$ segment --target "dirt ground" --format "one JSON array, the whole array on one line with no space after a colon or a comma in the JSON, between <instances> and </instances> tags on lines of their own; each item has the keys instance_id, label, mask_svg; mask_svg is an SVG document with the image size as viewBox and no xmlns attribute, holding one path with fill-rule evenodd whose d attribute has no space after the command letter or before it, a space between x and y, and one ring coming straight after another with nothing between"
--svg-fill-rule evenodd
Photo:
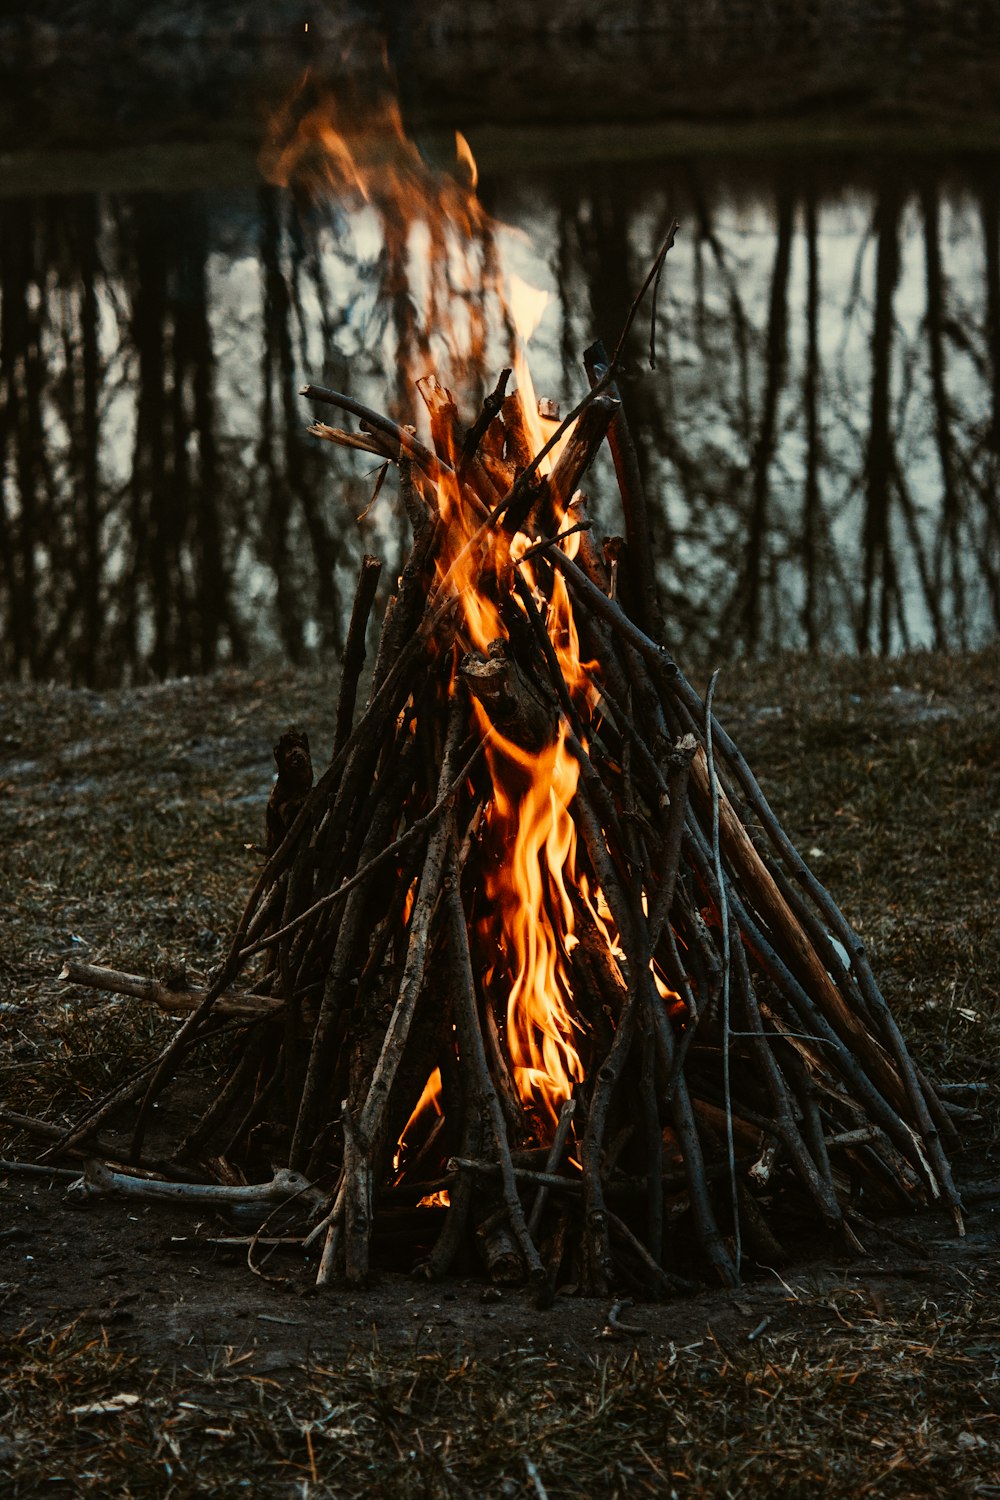
<instances>
[{"instance_id":1,"label":"dirt ground","mask_svg":"<svg viewBox=\"0 0 1000 1500\"><path fill-rule=\"evenodd\" d=\"M1000 1156L993 1089L999 1069L997 801L999 652L968 657L733 666L722 676L718 702L787 827L866 937L881 981L921 1062L940 1080L979 1085L954 1166L967 1194L967 1235L932 1210L872 1227L864 1259L819 1241L803 1242L791 1267L757 1268L737 1293L707 1289L663 1304L621 1305L568 1296L539 1313L525 1291L489 1287L473 1274L435 1285L382 1271L367 1291L316 1291L302 1255L279 1252L254 1276L242 1247L215 1243L248 1234L247 1224L213 1209L196 1214L117 1200L77 1204L65 1178L27 1173L41 1145L0 1115L0 1473L9 1494L241 1494L249 1487L274 1495L527 1496L672 1494L1000 1494ZM274 733L299 720L321 745L332 729L333 686L317 672L271 680L238 674L103 695L50 687L0 688L0 876L6 908L0 958L0 1108L63 1123L147 1057L173 1024L131 1004L59 983L60 966L70 955L150 974L182 962L196 979L218 958L252 869L244 844L259 836ZM187 1108L183 1092L163 1107L165 1139Z\"/></svg>"},{"instance_id":2,"label":"dirt ground","mask_svg":"<svg viewBox=\"0 0 1000 1500\"><path fill-rule=\"evenodd\" d=\"M994 1272L1000 1241L1000 1158L976 1152L964 1174L974 1193L963 1238L941 1213L883 1222L871 1237L873 1253L864 1260L817 1246L804 1262L767 1273L759 1268L738 1292L707 1291L663 1304L632 1304L614 1318L633 1332L619 1332L607 1322L613 1301L561 1296L553 1308L539 1313L526 1291L494 1288L477 1275L437 1284L383 1270L363 1294L343 1289L318 1293L313 1283L316 1262L297 1254L267 1264L266 1279L248 1271L246 1248L205 1244L206 1239L245 1236L247 1228L220 1211L195 1214L150 1205L106 1202L75 1206L63 1183L8 1175L3 1181L4 1228L0 1231L0 1334L15 1335L27 1321L40 1326L79 1319L85 1327L113 1329L116 1347L157 1363L187 1364L243 1357L257 1374L292 1368L308 1361L338 1362L375 1341L384 1353L398 1352L426 1340L433 1348L475 1351L478 1357L501 1359L512 1349L555 1353L568 1364L588 1364L604 1347L632 1348L662 1360L673 1347L711 1336L745 1342L765 1319L767 1339L812 1327L840 1301L868 1301L884 1313L940 1293L977 1292L1000 1284Z\"/></svg>"},{"instance_id":3,"label":"dirt ground","mask_svg":"<svg viewBox=\"0 0 1000 1500\"><path fill-rule=\"evenodd\" d=\"M570 1296L539 1313L523 1291L493 1289L475 1277L433 1285L396 1274L381 1274L366 1292L316 1292L300 1257L273 1268L281 1281L252 1276L242 1250L211 1249L193 1237L241 1232L231 1222L116 1202L69 1207L63 1183L0 1176L4 1228L0 1232L0 1470L13 1494L228 1494L253 1489L276 1495L522 1496L751 1495L961 1494L1000 1494L1000 1184L996 1154L978 1151L958 1165L980 1182L961 1240L941 1214L883 1224L865 1260L820 1250L798 1265L756 1274L739 1292L706 1291L664 1304L621 1305Z\"/></svg>"}]
</instances>

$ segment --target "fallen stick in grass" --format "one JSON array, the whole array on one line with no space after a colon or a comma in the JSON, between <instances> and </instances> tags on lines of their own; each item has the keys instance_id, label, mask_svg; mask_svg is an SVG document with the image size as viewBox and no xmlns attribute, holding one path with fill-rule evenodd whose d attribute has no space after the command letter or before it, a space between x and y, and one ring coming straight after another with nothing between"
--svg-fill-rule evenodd
<instances>
[{"instance_id":1,"label":"fallen stick in grass","mask_svg":"<svg viewBox=\"0 0 1000 1500\"><path fill-rule=\"evenodd\" d=\"M161 1181L113 1171L102 1162L91 1159L85 1163L84 1173L67 1187L67 1194L78 1200L115 1197L201 1208L208 1206L231 1207L262 1206L298 1202L307 1207L320 1207L325 1201L325 1195L304 1176L285 1168L277 1169L269 1182L245 1185L202 1184Z\"/></svg>"}]
</instances>

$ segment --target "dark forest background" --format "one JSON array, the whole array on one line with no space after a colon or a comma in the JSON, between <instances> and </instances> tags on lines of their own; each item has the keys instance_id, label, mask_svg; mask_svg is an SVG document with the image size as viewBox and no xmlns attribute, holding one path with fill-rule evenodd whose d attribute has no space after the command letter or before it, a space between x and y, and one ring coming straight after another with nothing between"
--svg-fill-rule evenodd
<instances>
[{"instance_id":1,"label":"dark forest background","mask_svg":"<svg viewBox=\"0 0 1000 1500\"><path fill-rule=\"evenodd\" d=\"M309 72L334 88L384 89L388 53L407 127L434 161L456 127L468 134L481 166L481 198L498 218L526 229L557 299L537 345L536 383L566 400L579 384L581 351L596 333L613 340L661 224L675 213L683 226L661 299L659 372L644 375L640 332L624 391L658 517L658 558L671 626L690 654L979 645L1000 623L1000 143L995 6L632 7L612 18L586 8L491 6L408 7L39 5L0 12L0 673L98 684L191 672L275 654L296 662L339 648L356 561L365 548L399 557L402 533L388 496L361 522L374 480L362 464L308 438L298 388L309 377L398 408L413 269L383 246L362 245L346 207L310 203L263 180L256 161L269 116ZM460 399L469 412L496 370L473 371Z\"/></svg>"}]
</instances>

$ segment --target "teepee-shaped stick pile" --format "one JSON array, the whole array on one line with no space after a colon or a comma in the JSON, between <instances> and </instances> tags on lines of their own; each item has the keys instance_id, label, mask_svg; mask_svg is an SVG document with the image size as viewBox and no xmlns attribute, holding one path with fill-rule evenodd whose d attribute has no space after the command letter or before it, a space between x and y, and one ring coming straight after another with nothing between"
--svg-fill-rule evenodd
<instances>
[{"instance_id":1,"label":"teepee-shaped stick pile","mask_svg":"<svg viewBox=\"0 0 1000 1500\"><path fill-rule=\"evenodd\" d=\"M496 1279L535 1279L546 1296L568 1280L596 1292L621 1283L660 1290L704 1268L733 1285L747 1256L772 1264L795 1206L855 1244L857 1189L877 1204L938 1199L960 1212L941 1138L952 1128L945 1108L911 1059L854 932L783 832L742 755L662 644L641 484L613 380L615 366L597 345L588 356L591 391L558 427L506 393L507 371L469 429L446 388L422 381L433 446L346 396L308 386L304 395L361 420L353 432L316 422L315 436L375 454L396 467L413 546L383 619L365 708L356 708L379 562L364 558L350 629L331 761L313 786L305 738L292 729L278 745L280 775L269 821L269 850L222 968L208 992L173 998L192 1010L166 1053L131 1092L144 1097L134 1143L140 1150L151 1104L190 1050L225 1021L242 1027L228 1077L180 1149L178 1160L280 1161L284 1182L321 1188L302 1238L322 1249L319 1277L365 1278L373 1252L438 1275L476 1255ZM603 443L611 445L627 536L598 544L579 487ZM121 1095L76 1127L75 1144L99 1126Z\"/></svg>"}]
</instances>

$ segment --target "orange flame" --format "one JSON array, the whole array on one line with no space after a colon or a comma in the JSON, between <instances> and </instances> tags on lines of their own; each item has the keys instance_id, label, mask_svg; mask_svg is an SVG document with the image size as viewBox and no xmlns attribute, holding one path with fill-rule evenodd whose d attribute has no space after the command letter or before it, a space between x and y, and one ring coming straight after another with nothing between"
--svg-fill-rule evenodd
<instances>
[{"instance_id":1,"label":"orange flame","mask_svg":"<svg viewBox=\"0 0 1000 1500\"><path fill-rule=\"evenodd\" d=\"M551 298L549 292L533 287L514 273L509 277L510 293L510 311L517 337L513 358L513 367L522 419L534 453L538 453L545 445L549 437L538 411L538 404L527 356L527 346L540 324ZM547 476L568 438L568 432L559 441L553 450L540 461L539 473Z\"/></svg>"},{"instance_id":2,"label":"orange flame","mask_svg":"<svg viewBox=\"0 0 1000 1500\"><path fill-rule=\"evenodd\" d=\"M373 228L379 249L377 268L382 274L381 299L392 311L392 327L396 340L395 365L410 384L431 365L445 369L450 380L473 385L486 364L488 331L508 325L494 236L498 228L476 198L478 171L466 138L456 132L454 160L449 170L435 170L405 133L399 103L387 79L381 90L367 78L361 98L345 80L335 91L315 83L308 72L295 94L274 117L258 162L264 178L312 202L335 199L364 211L355 216L363 253L370 259Z\"/></svg>"},{"instance_id":3,"label":"orange flame","mask_svg":"<svg viewBox=\"0 0 1000 1500\"><path fill-rule=\"evenodd\" d=\"M432 491L423 473L413 473L445 525L437 566L461 596L464 640L480 651L507 634L503 621L506 608L518 609L510 584L516 566L533 592L570 692L586 721L592 689L564 579L560 573L520 561L534 538L525 532L490 542L493 572L481 577L484 553L474 540L484 518L460 482L463 435L449 391L424 371L433 364L453 382L478 383L491 339L504 335L513 349L519 420L531 454L538 454L553 430L540 416L525 350L544 316L549 297L515 275L502 276L496 245L498 230L476 198L477 168L467 140L457 136L455 170L435 173L404 133L398 105L389 94L357 111L351 100L323 92L310 104L303 92L274 124L273 139L261 163L269 180L296 187L313 198L325 192L354 198L376 216L382 237L387 291L399 300L397 365L408 382L418 378L437 448L448 461ZM483 981L491 1001L498 1002L514 1082L542 1137L552 1132L560 1106L585 1074L577 1046L582 1030L574 1002L571 954L577 942L576 911L583 908L615 959L621 952L602 894L578 867L577 833L570 809L578 787L579 765L568 747L566 722L561 720L554 744L530 754L493 730L487 755L493 786L484 845L496 857L482 878L487 910L478 920L479 939L495 958ZM431 1111L440 1116L441 1075L435 1068L398 1142L397 1167L415 1134L427 1136ZM486 477L502 497L513 462L505 448ZM555 449L538 467L541 483L559 457ZM421 282L423 322L415 314L414 282ZM565 515L550 515L559 530L570 525ZM665 1000L671 993L656 970L654 976ZM564 545L575 556L580 536ZM473 704L485 730L485 710Z\"/></svg>"},{"instance_id":4,"label":"orange flame","mask_svg":"<svg viewBox=\"0 0 1000 1500\"><path fill-rule=\"evenodd\" d=\"M561 1104L585 1073L573 1038L578 1026L574 1017L569 957L575 937L575 915L570 892L575 880L576 830L568 809L576 790L580 767L566 749L563 731L553 747L532 756L505 740L488 752L495 795L488 820L505 859L486 874L486 890L494 915L494 938L505 957L510 980L505 1012L507 1045L517 1089L526 1105L534 1106L542 1122L554 1127Z\"/></svg>"},{"instance_id":5,"label":"orange flame","mask_svg":"<svg viewBox=\"0 0 1000 1500\"><path fill-rule=\"evenodd\" d=\"M406 1153L412 1151L415 1137L419 1134L427 1135L435 1119L444 1115L441 1102L442 1090L442 1081L440 1069L436 1067L429 1076L418 1101L399 1136L393 1158L394 1170L398 1172L403 1164Z\"/></svg>"},{"instance_id":6,"label":"orange flame","mask_svg":"<svg viewBox=\"0 0 1000 1500\"><path fill-rule=\"evenodd\" d=\"M446 1189L441 1189L431 1194L426 1195L418 1200L417 1207L450 1207L450 1192Z\"/></svg>"}]
</instances>

